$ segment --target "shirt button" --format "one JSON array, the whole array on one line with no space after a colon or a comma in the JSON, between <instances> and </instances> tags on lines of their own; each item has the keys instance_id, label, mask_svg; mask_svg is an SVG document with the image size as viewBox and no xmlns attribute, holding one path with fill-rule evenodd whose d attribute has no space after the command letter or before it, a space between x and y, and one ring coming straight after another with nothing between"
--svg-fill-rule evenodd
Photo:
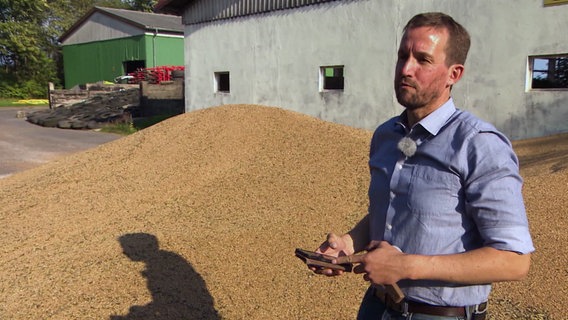
<instances>
[{"instance_id":1,"label":"shirt button","mask_svg":"<svg viewBox=\"0 0 568 320\"><path fill-rule=\"evenodd\" d=\"M397 170L401 170L402 168L402 164L398 163L396 166Z\"/></svg>"},{"instance_id":2,"label":"shirt button","mask_svg":"<svg viewBox=\"0 0 568 320\"><path fill-rule=\"evenodd\" d=\"M386 226L387 230L392 230L392 225L387 223Z\"/></svg>"},{"instance_id":3,"label":"shirt button","mask_svg":"<svg viewBox=\"0 0 568 320\"><path fill-rule=\"evenodd\" d=\"M395 193L391 191L389 195L391 200L395 198Z\"/></svg>"}]
</instances>

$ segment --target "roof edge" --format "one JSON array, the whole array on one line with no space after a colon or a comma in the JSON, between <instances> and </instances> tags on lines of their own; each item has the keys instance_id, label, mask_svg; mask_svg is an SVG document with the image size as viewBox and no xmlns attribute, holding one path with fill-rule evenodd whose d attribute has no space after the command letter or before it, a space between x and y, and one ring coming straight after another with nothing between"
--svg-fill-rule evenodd
<instances>
[{"instance_id":1,"label":"roof edge","mask_svg":"<svg viewBox=\"0 0 568 320\"><path fill-rule=\"evenodd\" d=\"M58 38L58 42L62 43L86 21L94 14L97 12L111 17L128 24L145 30L154 30L155 28L137 22L123 17L114 13L110 10L106 9L119 10L126 10L124 9L108 8L106 7L94 6L77 21L66 31ZM178 33L178 31L164 28L159 28L156 30Z\"/></svg>"}]
</instances>

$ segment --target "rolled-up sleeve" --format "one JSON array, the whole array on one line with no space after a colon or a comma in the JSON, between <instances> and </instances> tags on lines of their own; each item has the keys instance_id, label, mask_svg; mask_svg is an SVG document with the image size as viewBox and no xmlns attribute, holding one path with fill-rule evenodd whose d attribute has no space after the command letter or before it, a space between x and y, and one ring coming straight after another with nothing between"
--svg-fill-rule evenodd
<instances>
[{"instance_id":1,"label":"rolled-up sleeve","mask_svg":"<svg viewBox=\"0 0 568 320\"><path fill-rule=\"evenodd\" d=\"M484 242L484 246L489 246L499 250L513 251L522 254L526 254L534 251L534 246L530 235L528 222L522 194L523 181L519 173L518 161L509 141L498 132L479 132L469 141L467 162L470 169L466 178L465 188L466 196L466 214L471 216L475 221L480 235Z\"/></svg>"}]
</instances>

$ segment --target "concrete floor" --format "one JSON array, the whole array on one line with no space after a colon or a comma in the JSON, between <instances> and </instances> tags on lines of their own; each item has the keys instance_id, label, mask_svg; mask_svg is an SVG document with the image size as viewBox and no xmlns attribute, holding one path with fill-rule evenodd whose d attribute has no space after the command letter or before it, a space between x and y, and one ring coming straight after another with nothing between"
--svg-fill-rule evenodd
<instances>
[{"instance_id":1,"label":"concrete floor","mask_svg":"<svg viewBox=\"0 0 568 320\"><path fill-rule=\"evenodd\" d=\"M34 107L11 107L7 108L0 108L0 179L14 173L38 166L63 155L85 150L121 138L121 135L92 131L74 130L42 127L28 122L23 118L19 117L24 113L32 112L42 108Z\"/></svg>"}]
</instances>

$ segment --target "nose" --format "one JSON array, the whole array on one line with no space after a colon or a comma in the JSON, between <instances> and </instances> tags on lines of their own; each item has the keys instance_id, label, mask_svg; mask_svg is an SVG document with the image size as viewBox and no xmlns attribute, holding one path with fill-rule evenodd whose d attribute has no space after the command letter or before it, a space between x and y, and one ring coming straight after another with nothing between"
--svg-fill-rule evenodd
<instances>
[{"instance_id":1,"label":"nose","mask_svg":"<svg viewBox=\"0 0 568 320\"><path fill-rule=\"evenodd\" d=\"M414 73L416 65L416 60L411 57L406 57L408 58L399 58L398 64L399 68L399 73L403 76L410 76Z\"/></svg>"}]
</instances>

